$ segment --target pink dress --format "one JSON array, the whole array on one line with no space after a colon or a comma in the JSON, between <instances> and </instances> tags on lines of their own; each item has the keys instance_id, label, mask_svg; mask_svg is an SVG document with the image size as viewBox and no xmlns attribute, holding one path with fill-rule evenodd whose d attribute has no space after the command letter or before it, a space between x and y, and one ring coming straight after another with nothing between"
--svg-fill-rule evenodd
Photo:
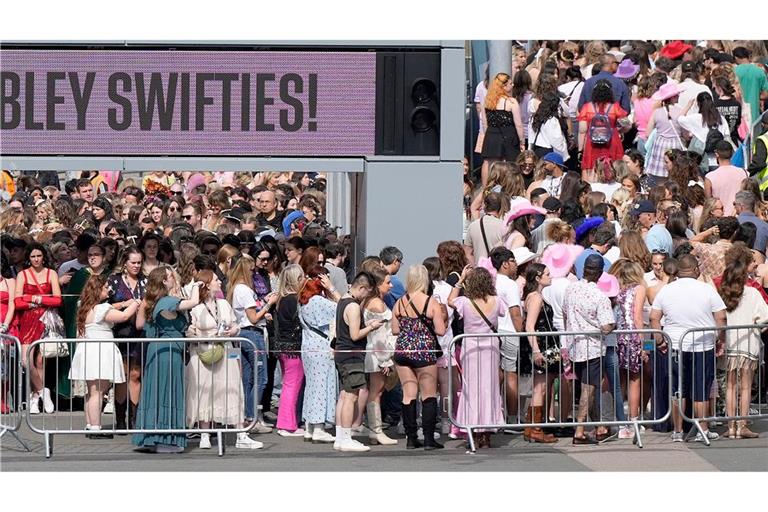
<instances>
[{"instance_id":1,"label":"pink dress","mask_svg":"<svg viewBox=\"0 0 768 512\"><path fill-rule=\"evenodd\" d=\"M493 337L469 338L463 338L460 360L460 370L462 377L462 383L456 418L459 425L503 425L505 421L498 374L500 366L499 338ZM464 334L484 334L493 332L466 297L457 297L454 302L457 312L464 321ZM498 327L498 317L504 315L507 309L506 303L497 297L495 309L487 317L494 327ZM490 429L477 429L481 432Z\"/></svg>"}]
</instances>

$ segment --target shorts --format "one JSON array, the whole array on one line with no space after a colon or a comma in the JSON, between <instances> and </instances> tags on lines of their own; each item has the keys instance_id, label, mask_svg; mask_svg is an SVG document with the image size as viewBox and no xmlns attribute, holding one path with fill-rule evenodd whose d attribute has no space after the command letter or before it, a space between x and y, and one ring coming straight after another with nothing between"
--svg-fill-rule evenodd
<instances>
[{"instance_id":1,"label":"shorts","mask_svg":"<svg viewBox=\"0 0 768 512\"><path fill-rule=\"evenodd\" d=\"M601 358L594 358L587 361L572 362L573 367L573 371L576 377L581 383L596 386L600 386L602 377L602 371Z\"/></svg>"},{"instance_id":2,"label":"shorts","mask_svg":"<svg viewBox=\"0 0 768 512\"><path fill-rule=\"evenodd\" d=\"M520 337L516 335L514 336L500 337L501 341L500 351L501 361L500 365L503 371L516 373L518 370L518 358L520 350Z\"/></svg>"},{"instance_id":3,"label":"shorts","mask_svg":"<svg viewBox=\"0 0 768 512\"><path fill-rule=\"evenodd\" d=\"M682 352L682 362L681 360L683 378L682 385L682 397L686 399L692 399L696 402L704 402L709 400L712 394L712 386L715 376L715 349L711 349L703 352Z\"/></svg>"},{"instance_id":4,"label":"shorts","mask_svg":"<svg viewBox=\"0 0 768 512\"><path fill-rule=\"evenodd\" d=\"M347 392L353 392L366 387L366 377L364 361L345 361L345 362L335 364L339 375L340 384L342 389Z\"/></svg>"}]
</instances>

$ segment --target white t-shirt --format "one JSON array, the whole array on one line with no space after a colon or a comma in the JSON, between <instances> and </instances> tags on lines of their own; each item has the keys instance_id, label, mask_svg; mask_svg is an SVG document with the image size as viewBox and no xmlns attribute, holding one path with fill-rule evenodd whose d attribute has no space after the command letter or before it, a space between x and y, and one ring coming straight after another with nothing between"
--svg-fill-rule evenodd
<instances>
[{"instance_id":1,"label":"white t-shirt","mask_svg":"<svg viewBox=\"0 0 768 512\"><path fill-rule=\"evenodd\" d=\"M620 250L618 246L613 246L602 256L612 264L616 262L621 257Z\"/></svg>"},{"instance_id":2,"label":"white t-shirt","mask_svg":"<svg viewBox=\"0 0 768 512\"><path fill-rule=\"evenodd\" d=\"M610 202L614 192L620 188L621 188L621 184L614 181L613 183L599 183L597 182L591 183L591 188L593 192L603 192L606 197L606 202Z\"/></svg>"},{"instance_id":3,"label":"white t-shirt","mask_svg":"<svg viewBox=\"0 0 768 512\"><path fill-rule=\"evenodd\" d=\"M707 92L712 97L712 92L708 86L699 83L689 78L680 83L680 85L683 89L678 98L678 104L683 108L688 104L690 100L695 100L696 98L701 92ZM698 105L695 101L689 111L689 114L696 114L699 112Z\"/></svg>"},{"instance_id":4,"label":"white t-shirt","mask_svg":"<svg viewBox=\"0 0 768 512\"><path fill-rule=\"evenodd\" d=\"M563 101L569 97L567 113L570 118L576 118L578 115L578 102L584 85L584 81L577 81L576 80L563 84L558 87L558 91L566 98Z\"/></svg>"},{"instance_id":5,"label":"white t-shirt","mask_svg":"<svg viewBox=\"0 0 768 512\"><path fill-rule=\"evenodd\" d=\"M502 299L508 308L516 307L521 307L520 295L520 291L516 282L505 275L497 274L496 279L496 289L498 297ZM498 330L505 332L517 332L514 326L511 315L507 309L506 314L498 318Z\"/></svg>"},{"instance_id":6,"label":"white t-shirt","mask_svg":"<svg viewBox=\"0 0 768 512\"><path fill-rule=\"evenodd\" d=\"M653 302L652 309L662 311L664 319L664 332L668 334L672 342L672 348L686 352L701 352L710 350L714 348L716 337L715 331L696 332L685 336L681 343L681 337L686 330L693 328L711 328L716 325L712 313L726 309L725 305L715 288L708 284L691 278L679 278L661 289Z\"/></svg>"},{"instance_id":7,"label":"white t-shirt","mask_svg":"<svg viewBox=\"0 0 768 512\"><path fill-rule=\"evenodd\" d=\"M257 306L256 295L254 291L244 284L237 284L233 290L232 306L238 326L242 328L254 326L247 317L245 310Z\"/></svg>"},{"instance_id":8,"label":"white t-shirt","mask_svg":"<svg viewBox=\"0 0 768 512\"><path fill-rule=\"evenodd\" d=\"M561 331L565 330L563 318L563 306L566 288L573 282L567 277L561 278L553 278L550 286L546 287L542 290L542 295L544 299L553 309L553 324L556 330Z\"/></svg>"},{"instance_id":9,"label":"white t-shirt","mask_svg":"<svg viewBox=\"0 0 768 512\"><path fill-rule=\"evenodd\" d=\"M484 81L480 81L476 87L475 91L474 102L479 104L482 112L484 116L484 109L485 101L487 94L487 89L485 85ZM479 133L482 133L484 130L482 119L479 123Z\"/></svg>"}]
</instances>

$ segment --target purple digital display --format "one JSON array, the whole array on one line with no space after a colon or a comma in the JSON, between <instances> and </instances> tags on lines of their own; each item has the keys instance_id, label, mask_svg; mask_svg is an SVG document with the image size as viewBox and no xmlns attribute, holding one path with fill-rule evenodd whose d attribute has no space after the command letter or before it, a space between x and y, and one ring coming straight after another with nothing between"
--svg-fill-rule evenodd
<instances>
[{"instance_id":1,"label":"purple digital display","mask_svg":"<svg viewBox=\"0 0 768 512\"><path fill-rule=\"evenodd\" d=\"M0 50L2 121L0 128L0 152L7 155L71 155L282 156L357 156L375 153L376 55L372 52L209 51L80 50L23 50Z\"/></svg>"}]
</instances>

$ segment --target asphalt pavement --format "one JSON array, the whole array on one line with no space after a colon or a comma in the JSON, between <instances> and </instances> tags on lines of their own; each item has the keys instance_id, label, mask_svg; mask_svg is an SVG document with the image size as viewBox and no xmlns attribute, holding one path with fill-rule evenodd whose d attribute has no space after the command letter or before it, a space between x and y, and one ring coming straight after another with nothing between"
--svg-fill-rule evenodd
<instances>
[{"instance_id":1,"label":"asphalt pavement","mask_svg":"<svg viewBox=\"0 0 768 512\"><path fill-rule=\"evenodd\" d=\"M669 434L648 431L643 434L644 448L639 449L629 440L611 440L597 446L573 446L569 439L561 439L554 445L530 444L524 441L521 435L497 434L493 436L491 449L481 449L475 454L467 453L464 441L443 438L446 449L429 452L405 449L405 440L401 438L396 446L374 446L368 453L354 454L337 452L329 445L305 443L302 438L283 438L274 433L253 436L266 446L259 450L242 450L234 447L235 435L228 435L225 456L218 456L214 437L212 450L198 449L198 439L191 439L185 453L174 455L141 453L134 451L129 436L116 436L110 440L90 440L81 435L58 434L54 436L54 454L49 460L44 457L43 436L30 431L25 422L19 433L32 450L27 453L9 433L0 438L0 471L304 471L621 471L768 471L768 421L758 421L751 427L762 435L759 439L739 440L722 439L714 441L710 447L692 441L685 443L672 443ZM724 427L713 429L722 433ZM392 437L402 438L391 432Z\"/></svg>"}]
</instances>

